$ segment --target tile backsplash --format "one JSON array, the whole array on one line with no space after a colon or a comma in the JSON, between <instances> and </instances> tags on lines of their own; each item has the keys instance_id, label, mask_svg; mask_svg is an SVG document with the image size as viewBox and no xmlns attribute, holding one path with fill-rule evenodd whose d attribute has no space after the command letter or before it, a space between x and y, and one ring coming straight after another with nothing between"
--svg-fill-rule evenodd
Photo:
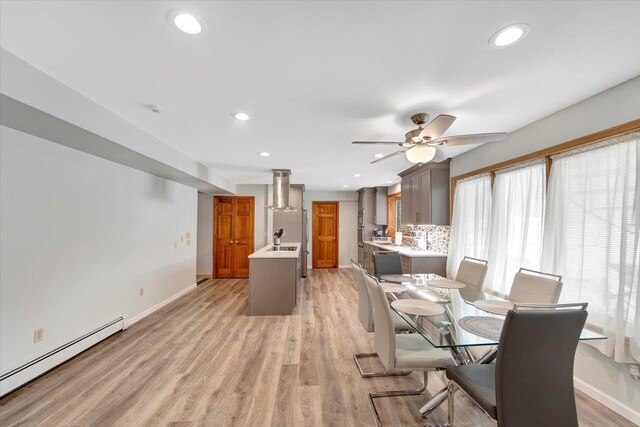
<instances>
[{"instance_id":1,"label":"tile backsplash","mask_svg":"<svg viewBox=\"0 0 640 427\"><path fill-rule=\"evenodd\" d=\"M424 231L426 232L427 245L427 249L442 253L448 253L450 232L450 226L438 225L418 225L411 227L415 230Z\"/></svg>"}]
</instances>

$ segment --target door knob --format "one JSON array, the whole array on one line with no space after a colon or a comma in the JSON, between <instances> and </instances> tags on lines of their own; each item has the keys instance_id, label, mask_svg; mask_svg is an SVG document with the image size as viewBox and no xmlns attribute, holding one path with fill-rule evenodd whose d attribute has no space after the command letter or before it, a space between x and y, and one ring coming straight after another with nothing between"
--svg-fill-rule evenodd
<instances>
[{"instance_id":1,"label":"door knob","mask_svg":"<svg viewBox=\"0 0 640 427\"><path fill-rule=\"evenodd\" d=\"M230 244L233 244L234 243L232 239L230 242Z\"/></svg>"},{"instance_id":2,"label":"door knob","mask_svg":"<svg viewBox=\"0 0 640 427\"><path fill-rule=\"evenodd\" d=\"M237 245L238 241L238 240L236 240L235 242Z\"/></svg>"}]
</instances>

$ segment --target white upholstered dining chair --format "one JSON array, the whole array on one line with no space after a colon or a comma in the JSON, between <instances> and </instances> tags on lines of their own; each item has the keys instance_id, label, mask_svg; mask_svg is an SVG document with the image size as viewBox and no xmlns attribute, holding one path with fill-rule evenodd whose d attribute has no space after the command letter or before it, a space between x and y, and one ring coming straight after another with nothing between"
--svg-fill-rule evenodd
<instances>
[{"instance_id":1,"label":"white upholstered dining chair","mask_svg":"<svg viewBox=\"0 0 640 427\"><path fill-rule=\"evenodd\" d=\"M487 270L487 261L471 257L465 256L459 265L455 280L480 290L482 289Z\"/></svg>"},{"instance_id":2,"label":"white upholstered dining chair","mask_svg":"<svg viewBox=\"0 0 640 427\"><path fill-rule=\"evenodd\" d=\"M369 399L377 425L381 426L380 418L375 405L375 398L415 395L423 393L426 389L428 382L428 375L430 371L444 369L448 367L455 366L455 362L448 351L433 347L421 334L396 334L392 315L393 311L390 306L385 292L374 277L367 274L364 279L372 297L374 308L375 335L374 339L375 349L383 365L388 372L408 371L416 371L423 372L423 383L420 389L390 391L369 393Z\"/></svg>"},{"instance_id":3,"label":"white upholstered dining chair","mask_svg":"<svg viewBox=\"0 0 640 427\"><path fill-rule=\"evenodd\" d=\"M519 272L515 274L508 300L515 302L528 303L551 304L557 304L559 299L562 288L562 276L548 273L541 272L524 268L520 268Z\"/></svg>"},{"instance_id":4,"label":"white upholstered dining chair","mask_svg":"<svg viewBox=\"0 0 640 427\"><path fill-rule=\"evenodd\" d=\"M352 261L351 263L353 276L358 288L358 319L367 332L374 332L374 309L370 292L365 282L365 271L360 265ZM360 358L378 356L377 352L370 352L368 353L354 353L353 357L361 377L365 378L391 376L407 375L411 372L364 372L359 361ZM392 318L395 332L414 332L410 325L396 314Z\"/></svg>"}]
</instances>

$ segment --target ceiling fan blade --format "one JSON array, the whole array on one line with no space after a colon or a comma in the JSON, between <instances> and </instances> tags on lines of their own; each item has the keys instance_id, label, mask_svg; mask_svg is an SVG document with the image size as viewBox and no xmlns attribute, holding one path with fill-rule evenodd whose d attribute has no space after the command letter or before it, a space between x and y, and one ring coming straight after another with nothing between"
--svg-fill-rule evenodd
<instances>
[{"instance_id":1,"label":"ceiling fan blade","mask_svg":"<svg viewBox=\"0 0 640 427\"><path fill-rule=\"evenodd\" d=\"M439 115L434 119L420 132L419 136L422 138L427 138L431 140L434 140L440 137L453 123L456 119L456 116L446 115Z\"/></svg>"},{"instance_id":2,"label":"ceiling fan blade","mask_svg":"<svg viewBox=\"0 0 640 427\"><path fill-rule=\"evenodd\" d=\"M444 152L444 151L437 147L436 148L436 153L434 157L431 161L434 162L439 163L444 161L448 159L449 158Z\"/></svg>"},{"instance_id":3,"label":"ceiling fan blade","mask_svg":"<svg viewBox=\"0 0 640 427\"><path fill-rule=\"evenodd\" d=\"M401 145L404 143L400 142L378 141L353 141L352 144L378 144L397 145Z\"/></svg>"},{"instance_id":4,"label":"ceiling fan blade","mask_svg":"<svg viewBox=\"0 0 640 427\"><path fill-rule=\"evenodd\" d=\"M482 144L492 142L498 142L506 140L508 134L504 132L499 133L487 133L463 135L444 137L432 142L433 145L455 146L469 144Z\"/></svg>"},{"instance_id":5,"label":"ceiling fan blade","mask_svg":"<svg viewBox=\"0 0 640 427\"><path fill-rule=\"evenodd\" d=\"M408 149L404 149L400 150L385 156L381 158L375 160L369 163L372 164L377 163L401 154L405 153Z\"/></svg>"}]
</instances>

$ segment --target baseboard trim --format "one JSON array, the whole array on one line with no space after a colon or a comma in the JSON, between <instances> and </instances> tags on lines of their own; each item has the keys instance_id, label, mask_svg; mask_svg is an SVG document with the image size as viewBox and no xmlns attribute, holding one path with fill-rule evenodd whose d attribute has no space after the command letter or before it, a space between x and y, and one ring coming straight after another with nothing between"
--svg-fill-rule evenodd
<instances>
[{"instance_id":1,"label":"baseboard trim","mask_svg":"<svg viewBox=\"0 0 640 427\"><path fill-rule=\"evenodd\" d=\"M578 378L574 377L574 387L577 389L598 402L637 425L640 425L640 412L636 411L630 407L625 405L619 401L604 393L598 389Z\"/></svg>"},{"instance_id":2,"label":"baseboard trim","mask_svg":"<svg viewBox=\"0 0 640 427\"><path fill-rule=\"evenodd\" d=\"M168 304L182 296L191 291L197 287L196 282L194 284L173 295L165 300L146 310L142 312L135 316L131 317L127 319L127 326L130 326L148 316Z\"/></svg>"},{"instance_id":3,"label":"baseboard trim","mask_svg":"<svg viewBox=\"0 0 640 427\"><path fill-rule=\"evenodd\" d=\"M340 270L341 269L351 268L353 267L349 264L345 265L339 265Z\"/></svg>"}]
</instances>

